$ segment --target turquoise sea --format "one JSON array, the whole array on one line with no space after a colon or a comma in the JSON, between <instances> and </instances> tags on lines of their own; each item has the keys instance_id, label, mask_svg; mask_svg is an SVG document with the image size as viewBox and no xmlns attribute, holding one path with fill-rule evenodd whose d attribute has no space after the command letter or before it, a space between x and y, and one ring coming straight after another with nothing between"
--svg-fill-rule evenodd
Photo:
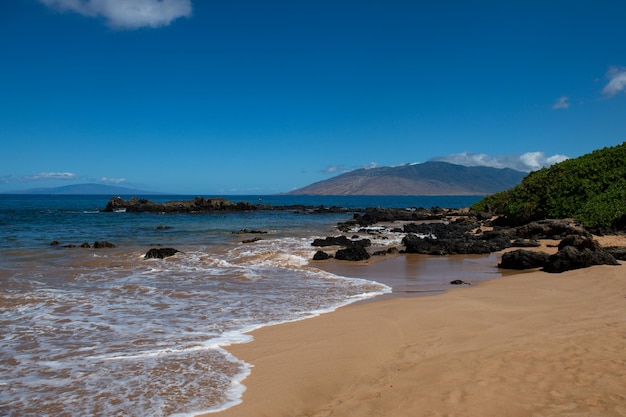
<instances>
[{"instance_id":1,"label":"turquoise sea","mask_svg":"<svg viewBox=\"0 0 626 417\"><path fill-rule=\"evenodd\" d=\"M313 317L346 304L391 292L389 285L370 280L337 276L317 268L310 260L317 249L311 246L312 239L336 234L335 225L352 217L351 213L314 215L286 210L263 210L246 212L197 214L101 213L110 196L77 195L0 195L0 416L186 416L223 409L238 402L251 367L228 353L227 345L250 341L249 331L267 325ZM382 207L466 207L480 197L368 197L252 196L221 196L230 200L277 205L339 206L349 208ZM143 259L147 249L160 246L176 248L182 252L166 259ZM82 242L110 241L116 248L80 248ZM139 196L157 201L186 200L196 196ZM254 236L238 233L243 229L268 232ZM251 237L262 237L254 243L241 243Z\"/></svg>"}]
</instances>

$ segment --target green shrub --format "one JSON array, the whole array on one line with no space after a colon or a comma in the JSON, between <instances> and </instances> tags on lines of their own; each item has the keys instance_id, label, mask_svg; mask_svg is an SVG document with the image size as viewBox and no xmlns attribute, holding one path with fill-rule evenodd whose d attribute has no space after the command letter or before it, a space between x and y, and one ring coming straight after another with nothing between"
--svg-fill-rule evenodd
<instances>
[{"instance_id":1,"label":"green shrub","mask_svg":"<svg viewBox=\"0 0 626 417\"><path fill-rule=\"evenodd\" d=\"M601 149L574 159L570 159L546 168L528 174L519 185L509 190L488 196L471 207L474 211L489 211L504 215L513 223L521 224L529 221L550 218L575 218L587 227L596 227L611 228L626 212L626 142L614 147Z\"/></svg>"}]
</instances>

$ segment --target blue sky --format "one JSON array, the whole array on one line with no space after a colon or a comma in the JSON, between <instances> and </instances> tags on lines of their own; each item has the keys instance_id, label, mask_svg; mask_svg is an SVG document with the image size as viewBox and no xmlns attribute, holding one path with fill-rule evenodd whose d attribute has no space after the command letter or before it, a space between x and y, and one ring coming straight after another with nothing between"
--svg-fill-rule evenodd
<instances>
[{"instance_id":1,"label":"blue sky","mask_svg":"<svg viewBox=\"0 0 626 417\"><path fill-rule=\"evenodd\" d=\"M352 169L370 166L389 166L438 159L464 164L482 164L530 169L626 141L626 3L622 1L508 1L228 0L13 0L0 2L0 191L95 182L180 194L269 194L289 191Z\"/></svg>"}]
</instances>

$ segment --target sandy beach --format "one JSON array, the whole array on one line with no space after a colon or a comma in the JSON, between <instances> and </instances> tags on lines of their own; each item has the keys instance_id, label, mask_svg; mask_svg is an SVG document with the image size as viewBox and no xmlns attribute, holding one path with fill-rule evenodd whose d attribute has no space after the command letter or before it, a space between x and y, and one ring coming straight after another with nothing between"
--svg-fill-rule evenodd
<instances>
[{"instance_id":1,"label":"sandy beach","mask_svg":"<svg viewBox=\"0 0 626 417\"><path fill-rule=\"evenodd\" d=\"M260 416L373 416L406 417L425 416L570 416L575 417L626 416L626 265L599 266L558 274L549 274L538 271L508 275L470 286L463 286L434 296L389 298L349 306L313 319L263 328L253 333L254 342L228 347L234 355L254 365L251 375L243 382L247 388L241 404L215 415L222 417Z\"/></svg>"}]
</instances>

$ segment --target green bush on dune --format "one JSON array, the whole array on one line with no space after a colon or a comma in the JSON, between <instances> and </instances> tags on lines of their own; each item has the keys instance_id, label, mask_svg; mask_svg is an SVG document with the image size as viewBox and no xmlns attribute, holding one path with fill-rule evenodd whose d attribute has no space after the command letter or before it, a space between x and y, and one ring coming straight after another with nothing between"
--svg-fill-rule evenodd
<instances>
[{"instance_id":1,"label":"green bush on dune","mask_svg":"<svg viewBox=\"0 0 626 417\"><path fill-rule=\"evenodd\" d=\"M509 190L491 195L476 203L471 208L477 211L490 211L506 216L510 223L517 224L549 218L574 218L587 227L615 228L626 212L626 141L620 145L595 151L577 158L568 160L528 174L519 185Z\"/></svg>"}]
</instances>

